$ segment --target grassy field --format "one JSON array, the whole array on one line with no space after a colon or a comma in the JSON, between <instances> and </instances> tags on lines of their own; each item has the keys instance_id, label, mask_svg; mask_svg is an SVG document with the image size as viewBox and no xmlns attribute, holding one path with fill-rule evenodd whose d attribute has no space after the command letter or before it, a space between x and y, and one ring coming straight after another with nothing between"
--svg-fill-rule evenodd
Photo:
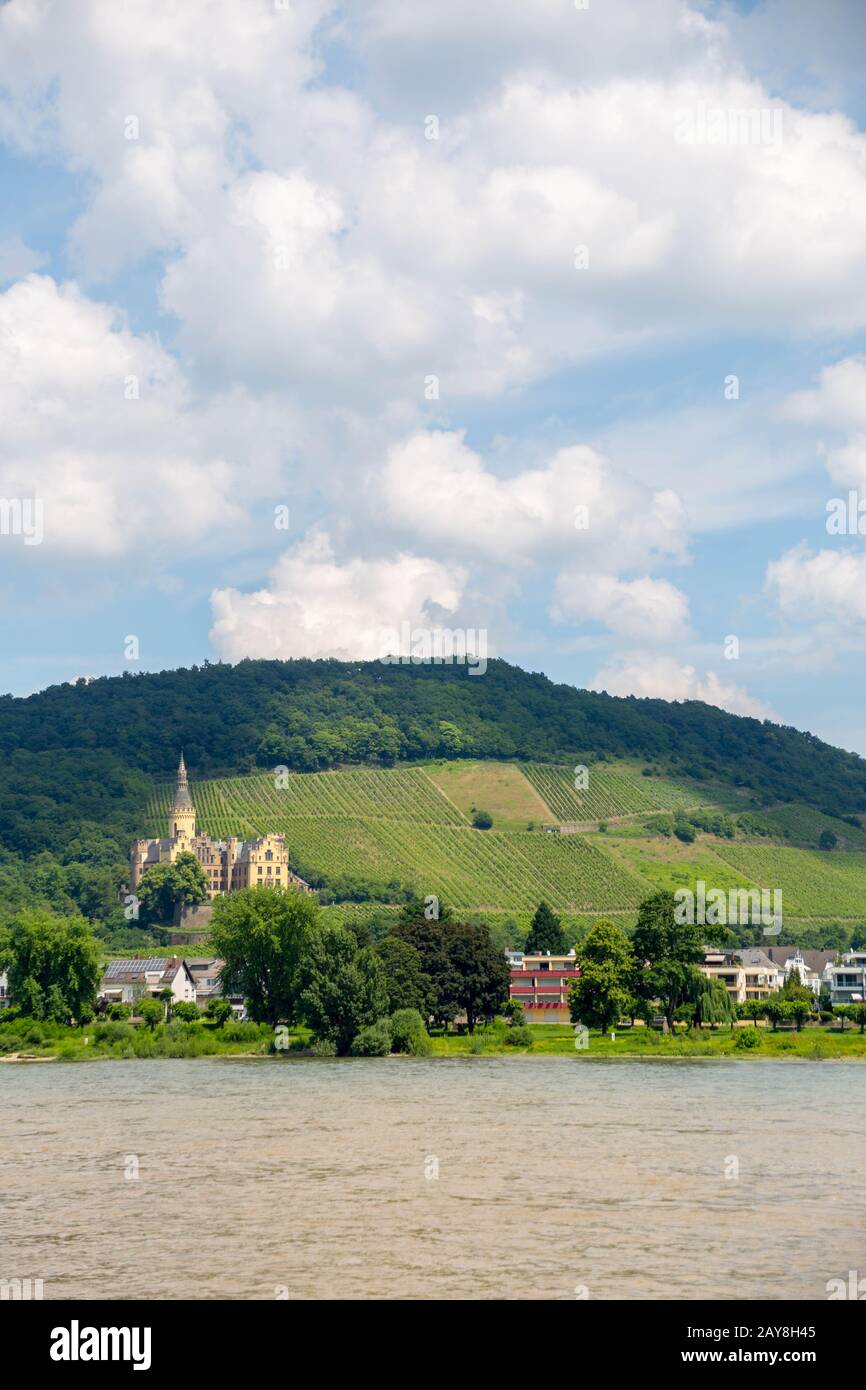
<instances>
[{"instance_id":1,"label":"grassy field","mask_svg":"<svg viewBox=\"0 0 866 1390\"><path fill-rule=\"evenodd\" d=\"M770 1058L817 1060L866 1060L866 1037L854 1028L810 1026L799 1033L757 1029L758 1044L750 1049L738 1045L737 1038L753 1029L679 1030L671 1037L646 1028L616 1030L614 1038L591 1031L586 1048L576 1048L572 1028L559 1025L530 1025L531 1044L517 1048L508 1044L509 1027L501 1022L467 1033L433 1033L432 1057L566 1055L581 1063L598 1059L655 1059ZM308 1029L291 1029L289 1050L274 1055L274 1030L263 1024L228 1024L220 1030L207 1023L160 1025L154 1030L122 1023L92 1024L78 1029L19 1020L0 1024L0 1064L28 1060L37 1062L193 1058L208 1056L252 1056L282 1060L308 1054L312 1041Z\"/></svg>"},{"instance_id":2,"label":"grassy field","mask_svg":"<svg viewBox=\"0 0 866 1390\"><path fill-rule=\"evenodd\" d=\"M851 1027L842 1032L837 1027L809 1026L799 1033L759 1028L759 1044L751 1049L737 1045L739 1034L752 1029L678 1030L674 1035L665 1035L653 1029L636 1027L616 1031L614 1038L590 1031L587 1048L576 1048L573 1030L566 1025L530 1025L531 1047L515 1048L505 1042L508 1031L506 1025L496 1024L471 1036L467 1034L450 1034L433 1036L433 1056L508 1054L513 1055L572 1055L579 1060L598 1058L664 1058L761 1057L800 1058L805 1060L866 1059L866 1037Z\"/></svg>"},{"instance_id":3,"label":"grassy field","mask_svg":"<svg viewBox=\"0 0 866 1390\"><path fill-rule=\"evenodd\" d=\"M431 780L469 820L473 809L484 809L491 813L496 828L502 830L525 830L529 823L551 822L552 818L550 809L517 765L508 763L461 761L430 764L424 769Z\"/></svg>"}]
</instances>

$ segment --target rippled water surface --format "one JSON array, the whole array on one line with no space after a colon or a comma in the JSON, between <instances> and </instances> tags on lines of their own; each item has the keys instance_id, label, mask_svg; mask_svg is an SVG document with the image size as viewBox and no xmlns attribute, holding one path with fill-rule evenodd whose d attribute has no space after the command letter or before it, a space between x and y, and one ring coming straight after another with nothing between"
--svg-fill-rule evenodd
<instances>
[{"instance_id":1,"label":"rippled water surface","mask_svg":"<svg viewBox=\"0 0 866 1390\"><path fill-rule=\"evenodd\" d=\"M0 1278L42 1278L46 1298L274 1298L280 1289L292 1297L574 1298L579 1285L593 1298L826 1298L826 1281L866 1267L866 1068L853 1064L741 1061L635 1062L548 1058L142 1061L0 1067Z\"/></svg>"}]
</instances>

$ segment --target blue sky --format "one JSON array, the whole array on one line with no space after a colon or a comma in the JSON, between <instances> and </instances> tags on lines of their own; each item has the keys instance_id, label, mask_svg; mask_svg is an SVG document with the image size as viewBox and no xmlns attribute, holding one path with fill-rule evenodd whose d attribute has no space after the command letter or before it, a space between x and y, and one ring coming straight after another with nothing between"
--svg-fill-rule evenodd
<instances>
[{"instance_id":1,"label":"blue sky","mask_svg":"<svg viewBox=\"0 0 866 1390\"><path fill-rule=\"evenodd\" d=\"M21 695L74 677L263 656L375 657L398 626L485 629L489 651L563 681L624 693L699 699L802 727L866 754L858 689L866 650L866 559L860 534L828 534L827 501L866 489L866 113L856 55L866 22L857 0L726 5L657 0L593 0L584 12L559 0L490 0L411 8L392 0L340 7L323 0L102 4L9 0L0 10L0 497L41 503L41 542L28 545L12 519L0 539L0 689Z\"/></svg>"}]
</instances>

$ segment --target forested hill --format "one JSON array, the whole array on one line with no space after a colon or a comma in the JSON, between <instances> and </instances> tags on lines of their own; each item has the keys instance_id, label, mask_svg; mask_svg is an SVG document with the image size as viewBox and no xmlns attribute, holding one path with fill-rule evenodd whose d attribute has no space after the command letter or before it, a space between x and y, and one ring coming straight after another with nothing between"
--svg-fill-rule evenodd
<instances>
[{"instance_id":1,"label":"forested hill","mask_svg":"<svg viewBox=\"0 0 866 1390\"><path fill-rule=\"evenodd\" d=\"M641 759L659 772L729 783L747 791L759 803L802 801L834 814L866 810L866 761L793 729L732 715L706 704L612 697L556 683L498 660L489 663L485 675L472 675L467 667L296 660L222 663L152 674L133 674L53 687L27 698L0 697L0 740L7 774L0 795L3 843L21 851L26 822L51 821L59 806L90 821L101 819L104 803L139 805L149 783L173 776L180 746L195 779L284 764L296 770L315 770L355 761L383 765L440 756L588 762L598 759Z\"/></svg>"}]
</instances>

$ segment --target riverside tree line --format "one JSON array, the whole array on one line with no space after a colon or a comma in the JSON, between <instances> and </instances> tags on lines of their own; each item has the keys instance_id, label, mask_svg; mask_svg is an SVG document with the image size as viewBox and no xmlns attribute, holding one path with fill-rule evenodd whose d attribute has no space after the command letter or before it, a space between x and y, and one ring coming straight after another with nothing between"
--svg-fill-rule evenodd
<instances>
[{"instance_id":1,"label":"riverside tree line","mask_svg":"<svg viewBox=\"0 0 866 1390\"><path fill-rule=\"evenodd\" d=\"M468 1032L499 1017L510 1019L514 1044L531 1043L519 1006L509 1000L510 971L507 959L484 923L460 920L444 904L433 920L421 899L407 903L387 933L375 940L369 924L332 925L311 894L259 886L215 899L209 948L223 960L223 996L243 996L251 1020L284 1033L300 1024L312 1032L317 1052L328 1054L384 1055L395 1049L420 1054L430 1051L429 1029L464 1021ZM631 936L609 920L597 921L577 950L580 977L570 986L570 1017L589 1028L608 1031L624 1019L663 1017L665 1026L734 1024L739 1012L721 981L706 978L697 968L719 929L676 921L674 895L661 891L644 900ZM101 969L100 947L86 921L30 908L19 913L0 935L0 969L6 969L13 1009L4 1012L9 1022L17 1016L77 1026L93 1021ZM778 996L739 1009L756 1021L763 1013L776 1025L789 1019L800 1029L816 1007L810 990L793 975ZM527 953L563 955L567 947L560 921L544 902L537 909L525 947ZM152 1028L164 1014L164 1004L146 999L137 1007L142 1020ZM834 1011L866 1028L866 1005ZM196 1006L173 1005L178 1018ZM225 1022L229 1007L223 998L218 1021Z\"/></svg>"}]
</instances>

